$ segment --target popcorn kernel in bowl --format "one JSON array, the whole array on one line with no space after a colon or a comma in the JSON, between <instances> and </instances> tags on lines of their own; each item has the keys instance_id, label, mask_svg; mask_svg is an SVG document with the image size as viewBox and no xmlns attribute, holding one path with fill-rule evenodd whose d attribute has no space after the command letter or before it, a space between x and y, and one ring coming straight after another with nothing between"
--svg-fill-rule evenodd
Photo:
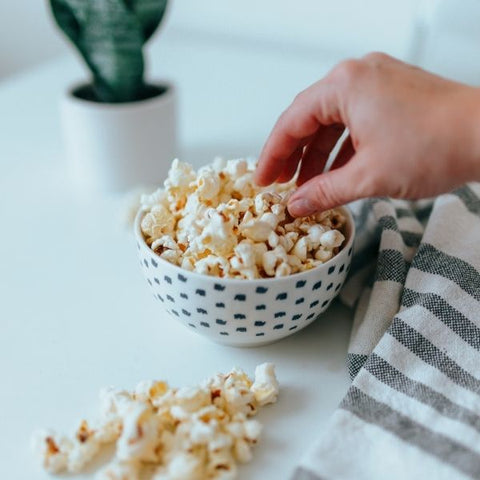
<instances>
[{"instance_id":1,"label":"popcorn kernel in bowl","mask_svg":"<svg viewBox=\"0 0 480 480\"><path fill-rule=\"evenodd\" d=\"M295 187L294 181L262 188L253 183L253 174L256 165L254 160L237 159L226 161L219 159L195 172L191 166L175 158L163 187L149 195L142 195L141 204L144 215L141 222L141 230L145 240L152 250L165 260L184 269L211 276L245 279L253 279L285 276L311 269L326 262L339 252L345 240L342 230L346 228L346 219L340 210L333 209L303 218L292 218L287 211L288 198Z\"/></svg>"}]
</instances>

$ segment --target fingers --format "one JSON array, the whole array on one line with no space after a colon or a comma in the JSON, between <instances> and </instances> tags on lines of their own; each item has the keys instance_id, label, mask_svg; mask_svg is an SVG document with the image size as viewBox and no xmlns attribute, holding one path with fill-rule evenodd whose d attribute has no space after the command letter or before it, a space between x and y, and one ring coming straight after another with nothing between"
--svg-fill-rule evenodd
<instances>
[{"instance_id":1,"label":"fingers","mask_svg":"<svg viewBox=\"0 0 480 480\"><path fill-rule=\"evenodd\" d=\"M365 166L364 152L355 154L352 160L340 168L324 173L313 178L299 188L291 197L288 205L288 209L291 215L295 217L308 215L344 204L357 199L373 196L374 192L374 183Z\"/></svg>"},{"instance_id":2,"label":"fingers","mask_svg":"<svg viewBox=\"0 0 480 480\"><path fill-rule=\"evenodd\" d=\"M350 135L344 141L330 169L333 170L339 168L343 166L352 158L355 153L355 151Z\"/></svg>"},{"instance_id":3,"label":"fingers","mask_svg":"<svg viewBox=\"0 0 480 480\"><path fill-rule=\"evenodd\" d=\"M315 176L322 173L331 152L341 136L345 128L342 124L336 124L320 129L319 131L306 148L302 158L302 161L297 184L301 185Z\"/></svg>"},{"instance_id":4,"label":"fingers","mask_svg":"<svg viewBox=\"0 0 480 480\"><path fill-rule=\"evenodd\" d=\"M289 158L299 147L305 139L323 128L322 125L330 125L334 123L341 123L339 108L339 102L335 82L329 81L327 77L308 88L298 95L290 106L281 116L274 127L260 155L255 176L256 183L262 186L266 186L276 180L284 169Z\"/></svg>"},{"instance_id":5,"label":"fingers","mask_svg":"<svg viewBox=\"0 0 480 480\"><path fill-rule=\"evenodd\" d=\"M301 146L297 148L287 160L285 166L283 170L280 174L277 179L278 182L283 183L288 182L294 175L297 169L299 163L302 157L303 152L304 148L302 144Z\"/></svg>"}]
</instances>

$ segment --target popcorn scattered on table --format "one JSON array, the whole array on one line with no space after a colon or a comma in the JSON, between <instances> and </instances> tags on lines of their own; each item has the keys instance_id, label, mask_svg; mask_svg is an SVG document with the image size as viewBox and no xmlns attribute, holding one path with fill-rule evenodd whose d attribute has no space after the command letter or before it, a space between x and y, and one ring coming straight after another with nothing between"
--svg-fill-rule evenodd
<instances>
[{"instance_id":1,"label":"popcorn scattered on table","mask_svg":"<svg viewBox=\"0 0 480 480\"><path fill-rule=\"evenodd\" d=\"M260 188L253 183L255 161L240 159L226 161L219 159L195 172L191 166L176 159L173 162L163 188L141 198L142 208L145 212L141 225L142 231L148 245L162 258L185 269L203 274L216 276L249 279L284 276L311 269L327 261L337 254L345 239L341 231L347 221L339 209L333 209L306 217L293 219L286 209L289 196L294 188L294 181L284 184L276 184L267 188Z\"/></svg>"},{"instance_id":2,"label":"popcorn scattered on table","mask_svg":"<svg viewBox=\"0 0 480 480\"><path fill-rule=\"evenodd\" d=\"M273 364L265 363L256 368L254 382L241 370L236 368L227 374L217 374L198 386L178 389L169 387L164 381L145 381L138 384L134 392L110 388L100 391L100 417L95 423L89 424L83 419L72 437L67 437L50 430L37 431L32 437L32 447L40 459L45 470L51 473L79 473L99 452L104 444L116 442L116 454L112 462L101 470L97 476L98 480L136 480L141 478L144 467L156 466L151 480L230 480L236 478L238 462L243 463L251 461L253 447L259 439L262 427L258 421L252 419L259 407L276 402L279 390Z\"/></svg>"}]
</instances>

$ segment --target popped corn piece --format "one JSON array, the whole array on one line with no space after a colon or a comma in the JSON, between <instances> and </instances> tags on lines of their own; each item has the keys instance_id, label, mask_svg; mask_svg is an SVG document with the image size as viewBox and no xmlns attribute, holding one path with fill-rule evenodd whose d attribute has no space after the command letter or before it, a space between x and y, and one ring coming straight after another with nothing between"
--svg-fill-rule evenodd
<instances>
[{"instance_id":1,"label":"popped corn piece","mask_svg":"<svg viewBox=\"0 0 480 480\"><path fill-rule=\"evenodd\" d=\"M307 237L301 237L295 244L291 251L291 254L295 255L302 262L304 262L307 258L308 248L308 244Z\"/></svg>"},{"instance_id":2,"label":"popped corn piece","mask_svg":"<svg viewBox=\"0 0 480 480\"><path fill-rule=\"evenodd\" d=\"M167 189L172 188L188 188L191 182L195 181L196 176L192 166L186 163L182 162L175 158L173 161L166 180L165 181L165 186Z\"/></svg>"},{"instance_id":3,"label":"popped corn piece","mask_svg":"<svg viewBox=\"0 0 480 480\"><path fill-rule=\"evenodd\" d=\"M313 225L309 230L307 236L312 249L314 249L318 248L321 243L321 238L324 232L325 232L325 228L323 226L319 225Z\"/></svg>"},{"instance_id":4,"label":"popped corn piece","mask_svg":"<svg viewBox=\"0 0 480 480\"><path fill-rule=\"evenodd\" d=\"M242 386L244 387L228 387L225 389L226 411L230 414L238 412L244 413L246 415L254 415L257 410L255 403L255 395L250 391L248 387Z\"/></svg>"},{"instance_id":5,"label":"popped corn piece","mask_svg":"<svg viewBox=\"0 0 480 480\"><path fill-rule=\"evenodd\" d=\"M237 256L240 262L245 268L252 267L255 265L256 256L254 244L249 243L245 241L237 245L234 250L235 255Z\"/></svg>"},{"instance_id":6,"label":"popped corn piece","mask_svg":"<svg viewBox=\"0 0 480 480\"><path fill-rule=\"evenodd\" d=\"M95 436L100 444L106 444L111 443L117 440L120 436L123 428L121 418L115 418L103 422L96 425L96 429Z\"/></svg>"},{"instance_id":7,"label":"popped corn piece","mask_svg":"<svg viewBox=\"0 0 480 480\"><path fill-rule=\"evenodd\" d=\"M180 250L179 249L179 247L174 239L169 235L162 235L162 236L158 238L152 242L151 249L155 251L158 249L168 249L176 251Z\"/></svg>"},{"instance_id":8,"label":"popped corn piece","mask_svg":"<svg viewBox=\"0 0 480 480\"><path fill-rule=\"evenodd\" d=\"M193 241L193 246L195 246L198 251L204 251L208 249L212 252L220 256L225 255L232 251L238 242L237 236L233 233L233 221L225 216L220 214L215 209L211 209L207 212L208 222L199 238Z\"/></svg>"},{"instance_id":9,"label":"popped corn piece","mask_svg":"<svg viewBox=\"0 0 480 480\"><path fill-rule=\"evenodd\" d=\"M169 387L167 383L163 381L149 380L145 380L138 383L135 389L133 396L136 401L146 402L148 401L152 402L158 397L165 395L169 389Z\"/></svg>"},{"instance_id":10,"label":"popped corn piece","mask_svg":"<svg viewBox=\"0 0 480 480\"><path fill-rule=\"evenodd\" d=\"M195 418L196 418L206 423L212 422L216 422L222 424L228 421L228 416L226 410L225 402L221 408L215 405L210 405L202 408L195 413Z\"/></svg>"},{"instance_id":11,"label":"popped corn piece","mask_svg":"<svg viewBox=\"0 0 480 480\"><path fill-rule=\"evenodd\" d=\"M262 429L262 425L258 421L250 419L245 421L243 427L244 425L244 434L246 439L251 443L256 443L260 437Z\"/></svg>"},{"instance_id":12,"label":"popped corn piece","mask_svg":"<svg viewBox=\"0 0 480 480\"><path fill-rule=\"evenodd\" d=\"M278 225L280 220L279 219L276 215L270 212L268 212L263 214L259 217L259 221L269 224L272 228L273 231L277 226Z\"/></svg>"},{"instance_id":13,"label":"popped corn piece","mask_svg":"<svg viewBox=\"0 0 480 480\"><path fill-rule=\"evenodd\" d=\"M221 450L229 449L233 445L233 441L232 436L226 433L217 433L214 438L211 439L208 443L208 450L211 452L217 452Z\"/></svg>"},{"instance_id":14,"label":"popped corn piece","mask_svg":"<svg viewBox=\"0 0 480 480\"><path fill-rule=\"evenodd\" d=\"M279 242L286 252L290 252L294 246L298 239L299 235L297 232L289 232L279 237Z\"/></svg>"},{"instance_id":15,"label":"popped corn piece","mask_svg":"<svg viewBox=\"0 0 480 480\"><path fill-rule=\"evenodd\" d=\"M285 221L286 217L286 205L283 203L277 203L279 204L274 204L270 207L272 212L279 220L281 222Z\"/></svg>"},{"instance_id":16,"label":"popped corn piece","mask_svg":"<svg viewBox=\"0 0 480 480\"><path fill-rule=\"evenodd\" d=\"M253 184L253 173L247 173L235 179L233 183L233 191L238 192L249 197L255 195L255 188Z\"/></svg>"},{"instance_id":17,"label":"popped corn piece","mask_svg":"<svg viewBox=\"0 0 480 480\"><path fill-rule=\"evenodd\" d=\"M100 402L100 413L103 419L117 418L123 416L133 401L133 396L128 391L114 388L115 387L107 387L100 390L99 396Z\"/></svg>"},{"instance_id":18,"label":"popped corn piece","mask_svg":"<svg viewBox=\"0 0 480 480\"><path fill-rule=\"evenodd\" d=\"M154 205L142 220L141 225L142 232L147 236L154 238L157 238L163 234L172 232L175 224L175 219L164 205L160 204L158 205Z\"/></svg>"},{"instance_id":19,"label":"popped corn piece","mask_svg":"<svg viewBox=\"0 0 480 480\"><path fill-rule=\"evenodd\" d=\"M244 424L246 420L242 419L241 421L233 421L229 423L226 427L227 430L234 439L243 438L245 434L245 429Z\"/></svg>"},{"instance_id":20,"label":"popped corn piece","mask_svg":"<svg viewBox=\"0 0 480 480\"><path fill-rule=\"evenodd\" d=\"M208 460L207 471L208 478L221 479L232 479L236 478L237 470L234 458L229 448L210 452Z\"/></svg>"},{"instance_id":21,"label":"popped corn piece","mask_svg":"<svg viewBox=\"0 0 480 480\"><path fill-rule=\"evenodd\" d=\"M166 466L162 466L157 470L151 480L205 480L204 471L204 466L201 458L191 453L185 452L178 452Z\"/></svg>"},{"instance_id":22,"label":"popped corn piece","mask_svg":"<svg viewBox=\"0 0 480 480\"><path fill-rule=\"evenodd\" d=\"M273 230L271 224L264 221L258 220L251 220L251 221L244 223L240 226L240 232L247 238L255 242L262 242L267 241L270 234Z\"/></svg>"},{"instance_id":23,"label":"popped corn piece","mask_svg":"<svg viewBox=\"0 0 480 480\"><path fill-rule=\"evenodd\" d=\"M197 261L193 266L193 270L199 273L209 275L213 275L218 277L222 277L226 276L229 272L230 268L230 264L225 258L215 255L209 255L204 258Z\"/></svg>"},{"instance_id":24,"label":"popped corn piece","mask_svg":"<svg viewBox=\"0 0 480 480\"><path fill-rule=\"evenodd\" d=\"M140 478L139 464L135 462L122 462L114 461L102 469L99 473L95 478L98 480L139 480Z\"/></svg>"},{"instance_id":25,"label":"popped corn piece","mask_svg":"<svg viewBox=\"0 0 480 480\"><path fill-rule=\"evenodd\" d=\"M197 187L196 192L200 200L213 200L219 194L221 185L219 177L217 172L210 168L206 168L201 172L199 172L196 182Z\"/></svg>"},{"instance_id":26,"label":"popped corn piece","mask_svg":"<svg viewBox=\"0 0 480 480\"><path fill-rule=\"evenodd\" d=\"M248 388L252 387L253 382L245 372L237 367L234 367L229 373L224 376L224 386L228 388L229 387L242 387L246 386Z\"/></svg>"},{"instance_id":27,"label":"popped corn piece","mask_svg":"<svg viewBox=\"0 0 480 480\"><path fill-rule=\"evenodd\" d=\"M226 165L223 170L231 177L235 179L240 177L244 175L248 172L248 164L246 160L240 159L231 159L226 162Z\"/></svg>"},{"instance_id":28,"label":"popped corn piece","mask_svg":"<svg viewBox=\"0 0 480 480\"><path fill-rule=\"evenodd\" d=\"M278 235L275 231L272 231L269 235L268 240L267 238L268 245L272 248L274 248L279 245L280 241L280 237Z\"/></svg>"},{"instance_id":29,"label":"popped corn piece","mask_svg":"<svg viewBox=\"0 0 480 480\"><path fill-rule=\"evenodd\" d=\"M316 213L314 216L316 222L321 223L328 219L328 217L332 215L332 210L330 209L328 210L324 210L326 211Z\"/></svg>"},{"instance_id":30,"label":"popped corn piece","mask_svg":"<svg viewBox=\"0 0 480 480\"><path fill-rule=\"evenodd\" d=\"M277 257L274 252L275 251L267 251L263 254L262 265L264 270L266 274L270 277L275 275L275 270L277 263Z\"/></svg>"},{"instance_id":31,"label":"popped corn piece","mask_svg":"<svg viewBox=\"0 0 480 480\"><path fill-rule=\"evenodd\" d=\"M262 264L263 256L267 251L268 249L267 245L264 243L253 243L253 248L255 256L255 264L258 266Z\"/></svg>"},{"instance_id":32,"label":"popped corn piece","mask_svg":"<svg viewBox=\"0 0 480 480\"><path fill-rule=\"evenodd\" d=\"M246 463L252 460L252 453L251 448L247 441L243 439L236 439L234 446L234 455L237 460L242 463Z\"/></svg>"},{"instance_id":33,"label":"popped corn piece","mask_svg":"<svg viewBox=\"0 0 480 480\"><path fill-rule=\"evenodd\" d=\"M181 256L181 252L173 250L165 250L158 256L163 259L173 264L177 264L180 262Z\"/></svg>"},{"instance_id":34,"label":"popped corn piece","mask_svg":"<svg viewBox=\"0 0 480 480\"><path fill-rule=\"evenodd\" d=\"M216 422L211 422L207 423L199 420L195 418L188 426L190 438L193 444L202 444L206 445L213 441L218 434L218 430Z\"/></svg>"},{"instance_id":35,"label":"popped corn piece","mask_svg":"<svg viewBox=\"0 0 480 480\"><path fill-rule=\"evenodd\" d=\"M332 249L338 247L342 244L345 239L344 235L340 231L336 230L329 230L321 235L320 240L321 245L327 248Z\"/></svg>"},{"instance_id":36,"label":"popped corn piece","mask_svg":"<svg viewBox=\"0 0 480 480\"><path fill-rule=\"evenodd\" d=\"M296 218L290 223L286 223L284 226L285 231L288 232L298 231L301 223L302 223L302 219L300 218Z\"/></svg>"},{"instance_id":37,"label":"popped corn piece","mask_svg":"<svg viewBox=\"0 0 480 480\"><path fill-rule=\"evenodd\" d=\"M190 271L194 271L195 269L195 260L193 256L189 256L186 255L182 256L181 267L186 270Z\"/></svg>"},{"instance_id":38,"label":"popped corn piece","mask_svg":"<svg viewBox=\"0 0 480 480\"><path fill-rule=\"evenodd\" d=\"M159 188L150 194L145 194L141 195L140 200L143 209L151 208L156 205L161 204L168 208L168 195L167 191L162 188Z\"/></svg>"},{"instance_id":39,"label":"popped corn piece","mask_svg":"<svg viewBox=\"0 0 480 480\"><path fill-rule=\"evenodd\" d=\"M256 367L255 372L255 380L250 390L254 393L255 399L260 406L275 402L277 399L279 391L279 385L275 375L274 365L271 363L264 363Z\"/></svg>"},{"instance_id":40,"label":"popped corn piece","mask_svg":"<svg viewBox=\"0 0 480 480\"><path fill-rule=\"evenodd\" d=\"M304 263L302 263L301 259L294 255L288 255L287 258L288 264L291 268L293 272L301 271L303 267Z\"/></svg>"},{"instance_id":41,"label":"popped corn piece","mask_svg":"<svg viewBox=\"0 0 480 480\"><path fill-rule=\"evenodd\" d=\"M315 259L320 261L324 263L329 260L333 257L333 252L331 249L327 249L323 247L320 247L315 253L314 258L315 256Z\"/></svg>"},{"instance_id":42,"label":"popped corn piece","mask_svg":"<svg viewBox=\"0 0 480 480\"><path fill-rule=\"evenodd\" d=\"M239 222L239 227L241 230L244 226L249 224L253 222L255 218L252 212L250 211L246 211L242 218L240 224Z\"/></svg>"},{"instance_id":43,"label":"popped corn piece","mask_svg":"<svg viewBox=\"0 0 480 480\"><path fill-rule=\"evenodd\" d=\"M85 421L83 421L80 426L76 434L76 438L72 444L72 448L68 456L67 471L73 473L78 473L95 457L100 450L101 444L99 440L94 436L93 431L89 431L88 427Z\"/></svg>"},{"instance_id":44,"label":"popped corn piece","mask_svg":"<svg viewBox=\"0 0 480 480\"><path fill-rule=\"evenodd\" d=\"M275 273L275 277L282 277L290 275L292 273L292 269L290 265L286 262L283 262L276 268Z\"/></svg>"},{"instance_id":45,"label":"popped corn piece","mask_svg":"<svg viewBox=\"0 0 480 480\"><path fill-rule=\"evenodd\" d=\"M175 395L176 402L180 406L186 411L191 413L198 410L203 407L210 405L211 399L211 395L209 390L205 388L199 387L185 387L178 390Z\"/></svg>"},{"instance_id":46,"label":"popped corn piece","mask_svg":"<svg viewBox=\"0 0 480 480\"><path fill-rule=\"evenodd\" d=\"M148 404L141 402L134 402L128 407L123 420L123 431L117 443L117 458L126 461L138 460L147 461L157 461L156 448L159 442L158 437L158 422L155 417L153 408Z\"/></svg>"},{"instance_id":47,"label":"popped corn piece","mask_svg":"<svg viewBox=\"0 0 480 480\"><path fill-rule=\"evenodd\" d=\"M67 437L61 436L51 430L40 430L33 433L31 440L32 449L42 462L42 465L45 470L50 473L60 473L67 470L68 458L73 446L71 441Z\"/></svg>"}]
</instances>

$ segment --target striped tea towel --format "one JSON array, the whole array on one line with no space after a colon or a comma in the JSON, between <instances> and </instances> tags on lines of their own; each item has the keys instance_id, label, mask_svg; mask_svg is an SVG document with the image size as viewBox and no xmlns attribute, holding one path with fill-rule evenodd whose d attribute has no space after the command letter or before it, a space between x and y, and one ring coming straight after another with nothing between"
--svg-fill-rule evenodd
<instances>
[{"instance_id":1,"label":"striped tea towel","mask_svg":"<svg viewBox=\"0 0 480 480\"><path fill-rule=\"evenodd\" d=\"M302 460L293 477L297 480L342 479L368 480L385 479L449 479L480 478L480 184L469 184L432 202L408 202L384 199L364 201L355 205L358 234L350 277L342 294L342 301L356 308L348 357L352 385L319 439Z\"/></svg>"}]
</instances>

